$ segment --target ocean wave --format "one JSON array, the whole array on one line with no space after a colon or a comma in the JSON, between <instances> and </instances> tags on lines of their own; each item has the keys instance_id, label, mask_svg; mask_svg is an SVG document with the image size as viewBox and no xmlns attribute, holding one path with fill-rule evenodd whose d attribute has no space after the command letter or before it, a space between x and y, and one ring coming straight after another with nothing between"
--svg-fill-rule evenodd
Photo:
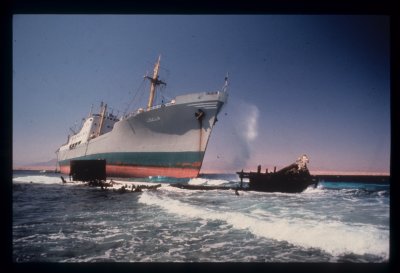
<instances>
[{"instance_id":1,"label":"ocean wave","mask_svg":"<svg viewBox=\"0 0 400 273\"><path fill-rule=\"evenodd\" d=\"M268 219L261 219L239 211L219 211L205 207L201 207L167 197L145 192L140 197L138 202L148 205L158 206L170 213L178 215L182 217L194 219L204 219L208 221L223 221L227 223L235 229L246 230L257 236L286 242L306 248L317 248L336 256L352 253L359 255L369 254L376 255L384 259L388 259L389 253L389 231L381 229L369 224L353 224L330 220L315 220L299 218L290 218L278 217L269 215Z\"/></svg>"},{"instance_id":2,"label":"ocean wave","mask_svg":"<svg viewBox=\"0 0 400 273\"><path fill-rule=\"evenodd\" d=\"M385 197L385 198L390 196L390 188L385 189L383 188L364 188L361 186L358 188L334 188L326 187L322 185L320 185L314 190L310 189L309 191L308 189L304 192L310 193L314 193L335 194L343 196L354 197Z\"/></svg>"}]
</instances>

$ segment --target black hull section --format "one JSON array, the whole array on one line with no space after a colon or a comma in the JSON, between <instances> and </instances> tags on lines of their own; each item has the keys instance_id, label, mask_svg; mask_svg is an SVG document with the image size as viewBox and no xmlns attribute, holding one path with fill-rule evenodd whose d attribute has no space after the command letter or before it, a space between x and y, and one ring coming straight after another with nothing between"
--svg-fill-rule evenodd
<instances>
[{"instance_id":1,"label":"black hull section","mask_svg":"<svg viewBox=\"0 0 400 273\"><path fill-rule=\"evenodd\" d=\"M249 190L268 192L276 192L295 193L299 193L303 191L308 187L312 185L316 186L316 180L312 178L308 171L306 172L302 172L295 174L268 173L267 174L257 173L249 173L248 177L249 179Z\"/></svg>"}]
</instances>

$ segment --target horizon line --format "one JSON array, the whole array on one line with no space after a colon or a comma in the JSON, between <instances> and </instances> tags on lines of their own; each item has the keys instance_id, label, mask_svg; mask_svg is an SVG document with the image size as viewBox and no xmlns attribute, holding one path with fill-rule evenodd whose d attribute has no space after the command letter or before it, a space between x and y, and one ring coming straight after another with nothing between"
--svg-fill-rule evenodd
<instances>
[{"instance_id":1,"label":"horizon line","mask_svg":"<svg viewBox=\"0 0 400 273\"><path fill-rule=\"evenodd\" d=\"M373 176L390 176L390 172L364 171L323 171L319 170L313 171L310 170L310 174L313 175L347 175L352 176L350 175ZM49 171L53 171L55 170L55 166L36 165L38 166L13 166L12 171L39 171L44 170ZM236 174L236 171L228 170L202 170L204 171L200 171L199 175L204 174Z\"/></svg>"}]
</instances>

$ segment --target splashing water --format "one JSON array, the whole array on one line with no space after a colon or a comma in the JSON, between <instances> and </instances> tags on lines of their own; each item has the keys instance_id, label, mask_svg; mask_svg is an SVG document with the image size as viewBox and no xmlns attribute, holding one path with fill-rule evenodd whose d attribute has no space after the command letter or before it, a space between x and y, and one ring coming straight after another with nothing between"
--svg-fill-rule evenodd
<instances>
[{"instance_id":1,"label":"splashing water","mask_svg":"<svg viewBox=\"0 0 400 273\"><path fill-rule=\"evenodd\" d=\"M13 174L13 261L80 262L116 261L121 262L174 262L178 261L201 262L227 262L231 261L268 262L387 262L389 255L389 212L390 190L388 184L367 188L367 184L359 183L350 187L322 183L316 188L310 188L299 194L252 192L240 192L238 197L233 190L191 191L172 187L165 183L155 191L131 192L124 194L76 184L63 185L58 175ZM239 183L236 175L204 175L200 178L192 179L187 183L199 185L234 185ZM139 179L133 182L115 180L122 183L141 183Z\"/></svg>"}]
</instances>

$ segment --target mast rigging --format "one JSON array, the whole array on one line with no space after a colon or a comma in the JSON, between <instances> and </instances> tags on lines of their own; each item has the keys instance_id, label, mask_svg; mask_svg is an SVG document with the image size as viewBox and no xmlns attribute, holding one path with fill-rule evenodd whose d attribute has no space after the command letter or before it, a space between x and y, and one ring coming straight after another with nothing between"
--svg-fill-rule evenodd
<instances>
[{"instance_id":1,"label":"mast rigging","mask_svg":"<svg viewBox=\"0 0 400 273\"><path fill-rule=\"evenodd\" d=\"M160 78L158 78L160 63L161 55L160 55L155 65L152 77L146 76L145 77L145 78L150 80L151 84L150 89L150 94L147 107L148 111L153 105L154 97L155 97L155 93L157 85L162 85L160 84L166 85L166 83L158 79Z\"/></svg>"}]
</instances>

